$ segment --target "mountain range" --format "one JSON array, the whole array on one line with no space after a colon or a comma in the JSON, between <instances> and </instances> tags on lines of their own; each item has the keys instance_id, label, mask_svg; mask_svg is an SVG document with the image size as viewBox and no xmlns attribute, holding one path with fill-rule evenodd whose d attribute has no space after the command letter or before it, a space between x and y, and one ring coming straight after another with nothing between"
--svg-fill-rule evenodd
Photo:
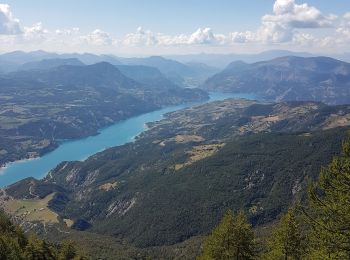
<instances>
[{"instance_id":1,"label":"mountain range","mask_svg":"<svg viewBox=\"0 0 350 260\"><path fill-rule=\"evenodd\" d=\"M164 56L168 58L176 60L183 63L192 63L190 62L198 63L202 63L210 65L218 68L223 69L228 66L231 62L236 61L243 61L247 63L252 63L262 61L269 60L280 57L287 56L308 57L317 56L317 55L305 52L296 52L285 50L272 50L266 51L260 53L252 54L234 54L236 53L228 54L206 54L206 53L182 55L176 55Z\"/></svg>"},{"instance_id":2,"label":"mountain range","mask_svg":"<svg viewBox=\"0 0 350 260\"><path fill-rule=\"evenodd\" d=\"M154 84L139 82L126 76L115 66L106 62L97 63L92 65L65 65L49 68L47 59L40 63L46 64L46 69L37 69L13 72L3 75L0 79L1 94L0 99L0 139L1 147L0 164L20 159L36 157L57 147L59 140L77 138L96 134L100 128L129 117L158 109L164 106L202 100L209 97L204 91L196 89L182 89L168 80L160 73L153 75ZM67 60L53 60L55 64L67 61Z\"/></svg>"},{"instance_id":3,"label":"mountain range","mask_svg":"<svg viewBox=\"0 0 350 260\"><path fill-rule=\"evenodd\" d=\"M10 215L15 223L20 224L25 231L32 231L55 244L64 239L74 240L78 247L93 259L194 259L201 253L203 240L216 226L227 209L245 211L260 240L264 240L279 217L295 202L304 203L309 182L318 178L321 169L337 155L350 127L350 63L327 57L314 57L306 53L292 53L284 51L267 52L256 55L241 55L242 61L233 55L194 55L165 57L121 58L110 55L78 54L58 54L39 51L30 53L16 52L0 55L0 165L20 159L38 157L56 148L62 140L79 138L97 134L99 129L125 119L167 106L207 100L209 91L252 94L259 100L235 99L213 102L166 114L162 120L147 124L147 129L132 142L99 152L83 161L61 162L42 179L27 178L0 190L0 207ZM217 69L230 61L223 70Z\"/></svg>"},{"instance_id":4,"label":"mountain range","mask_svg":"<svg viewBox=\"0 0 350 260\"><path fill-rule=\"evenodd\" d=\"M350 64L348 63L327 57L313 57L307 58L291 56L286 56L267 61L258 62L250 64L240 61L233 62L222 71L207 80L202 87L207 90L226 91L233 92L254 93L259 95L263 98L276 101L289 101L293 100L300 101L304 100L313 101L320 101L329 104L345 104L350 103Z\"/></svg>"},{"instance_id":5,"label":"mountain range","mask_svg":"<svg viewBox=\"0 0 350 260\"><path fill-rule=\"evenodd\" d=\"M185 64L158 56L147 57L143 58L123 58L110 55L98 55L87 53L80 54L76 53L68 54L60 54L41 51L30 52L14 51L16 52L7 53L0 55L0 73L6 73L21 70L51 68L61 65L79 65L77 60L84 64L90 65L101 62L107 62L113 65L139 65L157 68L160 71L169 79L175 83L182 86L190 86L194 87L199 85L208 77L219 71L217 68L208 66L209 65L195 63Z\"/></svg>"}]
</instances>

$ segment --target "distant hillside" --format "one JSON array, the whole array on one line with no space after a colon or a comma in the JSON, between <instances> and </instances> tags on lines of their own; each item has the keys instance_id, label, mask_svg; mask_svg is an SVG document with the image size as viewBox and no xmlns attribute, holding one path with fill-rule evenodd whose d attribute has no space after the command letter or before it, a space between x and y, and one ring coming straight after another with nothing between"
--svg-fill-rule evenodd
<instances>
[{"instance_id":1,"label":"distant hillside","mask_svg":"<svg viewBox=\"0 0 350 260\"><path fill-rule=\"evenodd\" d=\"M60 54L42 51L24 52L20 50L0 55L0 74L21 70L46 69L56 67L59 65L79 65L77 60L84 64L90 65L102 62L107 62L113 65L127 65L152 67L158 69L167 79L180 86L187 87L196 87L203 83L208 78L220 70L202 63L195 62L186 64L173 60L164 58L159 56L155 56L140 58L123 58L112 55L98 55L90 53L66 53Z\"/></svg>"},{"instance_id":2,"label":"distant hillside","mask_svg":"<svg viewBox=\"0 0 350 260\"><path fill-rule=\"evenodd\" d=\"M249 63L259 62L285 56L311 57L314 56L313 54L304 52L294 52L286 50L271 50L263 52L254 54L241 54L237 53L227 54L214 54L206 53L183 55L175 55L165 56L165 57L176 60L183 63L203 63L218 68L223 69L231 63L231 62L240 60Z\"/></svg>"},{"instance_id":3,"label":"distant hillside","mask_svg":"<svg viewBox=\"0 0 350 260\"><path fill-rule=\"evenodd\" d=\"M343 104L350 103L350 64L345 62L326 57L314 57L310 58L294 57L287 56L266 61L249 64L242 62L232 62L226 69L210 78L204 83L202 87L207 90L211 90L235 92L255 93L267 99L278 101L302 100L319 101L331 104Z\"/></svg>"},{"instance_id":4,"label":"distant hillside","mask_svg":"<svg viewBox=\"0 0 350 260\"><path fill-rule=\"evenodd\" d=\"M178 87L176 84L171 81L156 68L142 65L117 65L116 67L126 76L140 83L147 85L152 88L174 88Z\"/></svg>"},{"instance_id":5,"label":"distant hillside","mask_svg":"<svg viewBox=\"0 0 350 260\"><path fill-rule=\"evenodd\" d=\"M168 79L172 81L176 84L184 86L196 86L203 82L210 76L214 74L217 70L203 64L201 65L197 63L188 64L184 64L174 60L168 59L158 56L150 56L152 57L140 58L118 58L123 64L132 65L140 65L154 67L164 74Z\"/></svg>"},{"instance_id":6,"label":"distant hillside","mask_svg":"<svg viewBox=\"0 0 350 260\"><path fill-rule=\"evenodd\" d=\"M97 64L79 66L65 65L43 70L30 70L13 72L0 77L1 96L0 121L0 165L11 161L39 156L57 147L60 140L78 138L96 134L99 129L118 121L136 115L158 109L165 106L208 99L207 93L198 89L183 89L167 81L157 87L136 81L126 76L113 65L106 62L96 63Z\"/></svg>"},{"instance_id":7,"label":"distant hillside","mask_svg":"<svg viewBox=\"0 0 350 260\"><path fill-rule=\"evenodd\" d=\"M51 53L39 50L37 51L28 52L20 51L16 51L5 53L0 55L0 60L3 61L10 61L16 64L22 65L22 64L35 61L39 61L45 59L59 58L58 57L59 55L55 53Z\"/></svg>"},{"instance_id":8,"label":"distant hillside","mask_svg":"<svg viewBox=\"0 0 350 260\"><path fill-rule=\"evenodd\" d=\"M48 70L57 67L65 65L80 66L86 65L79 60L80 59L75 58L61 59L57 58L55 59L44 59L39 61L29 62L22 65L17 69L20 70Z\"/></svg>"},{"instance_id":9,"label":"distant hillside","mask_svg":"<svg viewBox=\"0 0 350 260\"><path fill-rule=\"evenodd\" d=\"M185 65L179 62L161 57L162 56L150 56L152 57L140 58L119 58L119 59L123 64L130 65L142 65L147 66L154 67L160 70L162 73L167 74L174 73L183 76L188 76L192 73L189 68Z\"/></svg>"},{"instance_id":10,"label":"distant hillside","mask_svg":"<svg viewBox=\"0 0 350 260\"><path fill-rule=\"evenodd\" d=\"M26 81L31 80L35 81L36 80L49 85L61 85L64 87L76 86L74 87L96 87L119 88L127 88L131 90L136 87L142 88L142 85L137 83L124 75L114 66L106 62L101 62L96 64L79 66L73 65L65 65L54 67L50 70L24 71L15 72L7 75L6 77L14 78L17 80L21 80Z\"/></svg>"},{"instance_id":11,"label":"distant hillside","mask_svg":"<svg viewBox=\"0 0 350 260\"><path fill-rule=\"evenodd\" d=\"M52 52L48 52L39 50L39 51L26 52L20 51L16 51L3 54L0 55L0 69L2 64L9 63L16 65L11 68L11 70L6 70L5 72L17 70L20 66L26 63L39 62L43 60L64 59L76 59L80 60L83 64L92 64L105 61L110 63L114 65L122 64L113 56L109 55L98 55L90 53L66 53L60 54Z\"/></svg>"}]
</instances>

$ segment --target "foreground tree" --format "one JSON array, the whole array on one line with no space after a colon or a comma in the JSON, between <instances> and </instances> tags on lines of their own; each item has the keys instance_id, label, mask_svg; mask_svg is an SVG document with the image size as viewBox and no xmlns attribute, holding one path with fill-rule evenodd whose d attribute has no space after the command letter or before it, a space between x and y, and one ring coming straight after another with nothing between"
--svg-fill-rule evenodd
<instances>
[{"instance_id":1,"label":"foreground tree","mask_svg":"<svg viewBox=\"0 0 350 260\"><path fill-rule=\"evenodd\" d=\"M322 170L318 181L312 185L309 190L309 204L307 210L304 210L309 224L311 228L310 242L311 250L310 258L317 259L350 259L350 141L349 137L343 143L343 155L334 158L330 164Z\"/></svg>"},{"instance_id":2,"label":"foreground tree","mask_svg":"<svg viewBox=\"0 0 350 260\"><path fill-rule=\"evenodd\" d=\"M302 229L299 221L293 208L291 208L281 219L279 223L275 229L272 233L271 238L269 239L267 247L268 247L267 253L264 254L262 258L265 259L276 259L274 260L283 259L289 259L294 260L303 259L303 256L305 256L306 252L305 238L302 233Z\"/></svg>"},{"instance_id":3,"label":"foreground tree","mask_svg":"<svg viewBox=\"0 0 350 260\"><path fill-rule=\"evenodd\" d=\"M232 211L228 211L224 216L220 223L214 230L211 235L207 238L204 244L203 254L198 258L203 260L216 259L253 259L255 254L255 240L253 231L250 224L247 221L247 219L243 211L240 211L235 217Z\"/></svg>"},{"instance_id":4,"label":"foreground tree","mask_svg":"<svg viewBox=\"0 0 350 260\"><path fill-rule=\"evenodd\" d=\"M64 242L58 247L45 241L40 239L34 235L30 235L29 238L26 237L21 229L10 221L6 215L0 212L0 259L3 260L63 260L71 260L86 259L79 255L76 249L71 242Z\"/></svg>"},{"instance_id":5,"label":"foreground tree","mask_svg":"<svg viewBox=\"0 0 350 260\"><path fill-rule=\"evenodd\" d=\"M73 260L84 259L79 256L77 251L74 245L71 241L63 241L60 247L60 252L58 258L60 260L64 260L75 259Z\"/></svg>"},{"instance_id":6,"label":"foreground tree","mask_svg":"<svg viewBox=\"0 0 350 260\"><path fill-rule=\"evenodd\" d=\"M57 259L56 254L56 250L49 245L44 241L39 239L35 236L31 235L28 240L28 242L24 250L24 255L25 259L31 260L44 259L53 260Z\"/></svg>"}]
</instances>

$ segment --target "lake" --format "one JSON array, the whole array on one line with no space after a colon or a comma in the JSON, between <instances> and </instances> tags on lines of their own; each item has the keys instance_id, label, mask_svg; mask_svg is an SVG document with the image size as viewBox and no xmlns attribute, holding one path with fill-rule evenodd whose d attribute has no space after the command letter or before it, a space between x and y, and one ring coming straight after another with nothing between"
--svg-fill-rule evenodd
<instances>
[{"instance_id":1,"label":"lake","mask_svg":"<svg viewBox=\"0 0 350 260\"><path fill-rule=\"evenodd\" d=\"M223 100L229 98L236 98L257 99L253 94L241 94L223 93L211 92L209 100L201 103L189 103L176 106L167 107L151 112L132 117L126 120L118 122L110 126L100 130L98 135L76 140L65 141L55 150L39 158L28 160L23 160L10 163L0 171L0 187L3 187L25 178L32 177L39 179L43 178L49 171L63 161L68 161L83 160L96 153L104 150L109 147L118 146L133 141L135 137L146 129L145 124L148 122L153 122L162 119L164 114L170 112L192 106L214 101Z\"/></svg>"}]
</instances>

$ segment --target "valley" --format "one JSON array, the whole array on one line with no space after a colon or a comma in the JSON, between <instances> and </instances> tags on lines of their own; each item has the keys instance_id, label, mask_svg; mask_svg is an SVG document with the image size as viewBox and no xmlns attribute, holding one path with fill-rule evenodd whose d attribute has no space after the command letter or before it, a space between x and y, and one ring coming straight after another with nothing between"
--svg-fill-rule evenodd
<instances>
[{"instance_id":1,"label":"valley","mask_svg":"<svg viewBox=\"0 0 350 260\"><path fill-rule=\"evenodd\" d=\"M196 89L183 89L163 79L161 87L150 87L125 76L113 65L106 63L101 63L88 66L65 65L46 70L24 71L10 73L0 77L1 94L0 99L0 148L0 165L4 166L6 163L18 160L36 158L57 148L60 143L65 140L81 138L97 134L99 129L109 126L116 122L138 115L165 107L185 103L202 101L209 98L206 92Z\"/></svg>"},{"instance_id":2,"label":"valley","mask_svg":"<svg viewBox=\"0 0 350 260\"><path fill-rule=\"evenodd\" d=\"M102 129L96 129L96 135L81 139L76 140L64 141L59 142L53 151L36 158L9 163L7 166L0 171L0 188L8 185L27 177L34 177L41 180L50 170L63 161L82 160L109 147L121 145L130 142L145 129L146 123L162 119L163 114L205 102L220 100L231 97L240 98L238 97L254 98L254 95L241 94L219 93L213 92L209 94L209 100L205 101L199 101L195 103L186 103L175 106L170 106L136 116L120 121Z\"/></svg>"},{"instance_id":3,"label":"valley","mask_svg":"<svg viewBox=\"0 0 350 260\"><path fill-rule=\"evenodd\" d=\"M194 259L201 253L204 240L217 224L227 209L236 211L243 209L259 238L263 240L270 234L269 228L292 204L306 201L308 184L318 178L320 170L337 155L350 127L350 107L347 103L348 63L322 58L281 57L274 60L250 64L234 62L221 72L196 64L186 65L159 57L118 59L108 56L84 56L85 62L100 61L87 66L78 59L79 55L50 58L40 61L30 58L17 69L0 75L1 96L0 123L0 163L7 166L0 171L0 206L26 232L33 232L54 244L66 239L72 240L91 258L112 259L114 254L120 254L119 259L143 259L149 257L157 259ZM326 94L321 78L333 86Z\"/></svg>"},{"instance_id":4,"label":"valley","mask_svg":"<svg viewBox=\"0 0 350 260\"><path fill-rule=\"evenodd\" d=\"M111 148L90 157L86 161L63 162L54 169L42 180L26 179L4 189L13 200L36 199L41 200L54 193L53 199L49 203L49 208L59 215L60 224L50 225L50 231L45 234L38 224L35 229L44 236L53 239L52 235L61 231L76 233L73 238L81 232L109 241L117 247L126 243L130 256L136 252L150 255L159 248L163 248L163 254L173 254L181 244L186 255L191 259L189 251L194 250L194 254L199 254L200 237L207 235L215 225L227 207L234 209L243 208L247 210L250 221L258 228L268 225L295 200L304 198L308 182L316 178L322 166L339 152L339 148L350 124L349 118L350 106L328 106L321 103L309 102L264 103L258 101L227 99L168 113L164 119L148 124L148 130L139 135L135 142ZM65 224L64 219L73 220L73 230ZM108 254L108 249L104 249L102 254ZM87 242L80 241L82 246Z\"/></svg>"}]
</instances>

